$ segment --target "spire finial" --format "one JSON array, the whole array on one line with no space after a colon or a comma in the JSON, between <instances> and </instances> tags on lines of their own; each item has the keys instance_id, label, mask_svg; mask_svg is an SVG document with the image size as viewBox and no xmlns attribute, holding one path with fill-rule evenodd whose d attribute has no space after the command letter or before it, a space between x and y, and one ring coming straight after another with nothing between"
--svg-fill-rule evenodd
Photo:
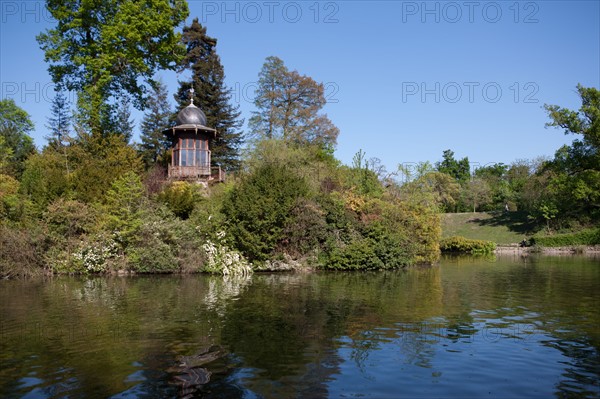
<instances>
[{"instance_id":1,"label":"spire finial","mask_svg":"<svg viewBox=\"0 0 600 399\"><path fill-rule=\"evenodd\" d=\"M194 90L193 85L190 89L190 97L191 105L194 105L194 101L193 97L194 93Z\"/></svg>"}]
</instances>

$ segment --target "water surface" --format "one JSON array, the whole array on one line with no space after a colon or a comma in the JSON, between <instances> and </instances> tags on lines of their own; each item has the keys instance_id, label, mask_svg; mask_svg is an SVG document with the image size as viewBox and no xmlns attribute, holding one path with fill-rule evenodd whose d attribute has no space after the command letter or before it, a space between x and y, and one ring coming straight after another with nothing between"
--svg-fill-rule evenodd
<instances>
[{"instance_id":1,"label":"water surface","mask_svg":"<svg viewBox=\"0 0 600 399\"><path fill-rule=\"evenodd\" d=\"M348 397L495 398L600 398L600 262L597 258L569 257L504 257L496 259L447 258L438 266L389 272L285 274L258 274L246 279L226 279L210 276L157 276L81 278L61 277L46 280L0 281L0 397L49 398L111 397L328 398Z\"/></svg>"}]
</instances>

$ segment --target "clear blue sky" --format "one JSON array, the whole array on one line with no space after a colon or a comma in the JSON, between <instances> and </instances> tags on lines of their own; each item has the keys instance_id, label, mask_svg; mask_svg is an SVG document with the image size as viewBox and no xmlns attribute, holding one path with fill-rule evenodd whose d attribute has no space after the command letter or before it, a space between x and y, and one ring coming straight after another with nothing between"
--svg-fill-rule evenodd
<instances>
[{"instance_id":1,"label":"clear blue sky","mask_svg":"<svg viewBox=\"0 0 600 399\"><path fill-rule=\"evenodd\" d=\"M571 142L574 136L564 136L560 130L543 128L548 119L541 105L545 103L577 108L579 103L575 88L578 83L600 88L600 5L599 1L370 1L191 1L189 22L196 16L218 40L217 49L225 68L227 84L234 89L234 98L247 122L253 109L252 91L265 57L272 55L282 58L288 67L324 83L329 102L324 110L340 130L336 155L348 165L359 148L366 151L368 157L379 157L390 170L400 163L440 160L444 149L452 149L458 157L468 156L473 164L483 165L494 162L510 163L518 159L551 156L562 144ZM1 98L12 98L30 114L37 127L33 135L38 148L45 144L45 124L54 90L35 36L54 24L41 1L14 1L0 0L0 66ZM171 94L177 89L177 80L187 77L170 72L160 72ZM143 116L135 112L136 123Z\"/></svg>"}]
</instances>

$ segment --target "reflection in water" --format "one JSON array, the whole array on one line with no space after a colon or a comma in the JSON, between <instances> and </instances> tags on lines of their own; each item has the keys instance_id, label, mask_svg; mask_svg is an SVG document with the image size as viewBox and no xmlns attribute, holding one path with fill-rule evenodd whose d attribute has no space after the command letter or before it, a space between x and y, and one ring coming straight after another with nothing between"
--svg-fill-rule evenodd
<instances>
[{"instance_id":1,"label":"reflection in water","mask_svg":"<svg viewBox=\"0 0 600 399\"><path fill-rule=\"evenodd\" d=\"M600 271L597 260L581 258L496 258L492 259L452 258L435 267L373 273L258 274L244 278L200 276L160 276L125 278L65 278L0 282L0 397L251 397L453 397L600 397L600 331Z\"/></svg>"}]
</instances>

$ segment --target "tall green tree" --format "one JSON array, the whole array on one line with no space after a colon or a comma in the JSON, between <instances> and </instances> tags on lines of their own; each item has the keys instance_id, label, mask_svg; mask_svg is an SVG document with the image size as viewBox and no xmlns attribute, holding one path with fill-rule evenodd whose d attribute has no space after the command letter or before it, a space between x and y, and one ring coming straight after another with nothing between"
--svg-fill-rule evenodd
<instances>
[{"instance_id":1,"label":"tall green tree","mask_svg":"<svg viewBox=\"0 0 600 399\"><path fill-rule=\"evenodd\" d=\"M443 160L436 163L436 169L440 172L445 173L453 177L460 183L468 181L470 177L470 165L468 157L458 160L454 158L454 152L449 149L443 152Z\"/></svg>"},{"instance_id":2,"label":"tall green tree","mask_svg":"<svg viewBox=\"0 0 600 399\"><path fill-rule=\"evenodd\" d=\"M297 72L288 70L280 58L272 56L267 58L259 74L258 86L254 103L257 109L250 120L249 126L254 137L259 138L281 138L301 144L311 143L327 148L333 148L337 141L339 130L329 119L326 114L320 112L326 103L323 84Z\"/></svg>"},{"instance_id":3,"label":"tall green tree","mask_svg":"<svg viewBox=\"0 0 600 399\"><path fill-rule=\"evenodd\" d=\"M0 157L4 158L3 162L5 171L1 173L6 173L15 176L20 176L24 168L24 163L27 158L36 151L32 138L27 134L34 129L34 125L27 112L15 104L14 99L4 99L0 101L0 136L2 139L0 142Z\"/></svg>"},{"instance_id":4,"label":"tall green tree","mask_svg":"<svg viewBox=\"0 0 600 399\"><path fill-rule=\"evenodd\" d=\"M147 110L141 122L141 132L140 136L141 140L140 151L142 157L147 167L157 163L170 147L170 140L163 134L163 130L170 126L170 120L173 114L170 103L169 105L167 88L160 80L154 88L152 93L147 102Z\"/></svg>"},{"instance_id":5,"label":"tall green tree","mask_svg":"<svg viewBox=\"0 0 600 399\"><path fill-rule=\"evenodd\" d=\"M240 114L239 107L231 105L232 91L225 84L224 68L216 51L217 40L207 35L206 28L201 25L196 17L190 26L184 26L182 40L187 50L180 67L180 71L188 70L192 72L192 81L181 82L178 91L175 95L179 110L189 105L190 101L189 93L192 86L194 90L194 103L202 109L206 116L208 126L217 130L217 137L211 142L212 163L220 165L226 169L238 169L240 164L239 151L244 138L240 129L243 124Z\"/></svg>"},{"instance_id":6,"label":"tall green tree","mask_svg":"<svg viewBox=\"0 0 600 399\"><path fill-rule=\"evenodd\" d=\"M61 88L84 93L78 106L86 111L89 128L95 134L104 134L103 113L111 113L107 106L118 94L132 96L136 108L143 109L148 85L157 70L175 68L183 55L184 50L180 43L180 36L174 29L183 22L189 13L187 2L183 0L105 0L101 1L47 0L46 6L50 14L57 22L56 26L37 36L37 40L45 54L45 59L49 64L49 72L54 82Z\"/></svg>"},{"instance_id":7,"label":"tall green tree","mask_svg":"<svg viewBox=\"0 0 600 399\"><path fill-rule=\"evenodd\" d=\"M570 146L565 145L557 151L553 160L547 164L547 169L555 173L549 186L555 194L554 203L563 219L566 217L580 219L586 219L591 218L596 221L600 218L600 91L594 87L588 88L578 85L577 90L581 100L581 107L576 111L554 105L548 105L544 106L551 120L546 126L564 129L565 134L574 134L578 136Z\"/></svg>"}]
</instances>

